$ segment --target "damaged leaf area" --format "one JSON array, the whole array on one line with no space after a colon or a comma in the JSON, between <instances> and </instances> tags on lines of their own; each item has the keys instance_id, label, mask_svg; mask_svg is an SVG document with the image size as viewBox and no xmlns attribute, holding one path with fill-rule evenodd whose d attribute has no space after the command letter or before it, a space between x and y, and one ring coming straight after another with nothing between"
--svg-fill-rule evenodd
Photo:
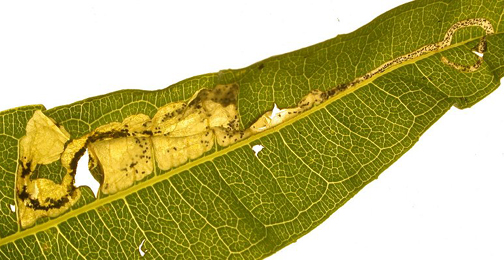
<instances>
[{"instance_id":1,"label":"damaged leaf area","mask_svg":"<svg viewBox=\"0 0 504 260\"><path fill-rule=\"evenodd\" d=\"M496 1L442 1L420 0L406 4L377 18L359 30L304 49L266 59L243 69L229 70L193 77L158 91L123 90L47 110L42 106L28 106L0 112L0 140L5 144L0 150L0 258L12 259L40 257L82 259L262 259L295 241L321 223L413 146L422 134L453 106L464 108L474 105L497 88L504 73L504 10L495 13L503 3ZM77 165L87 163L91 174L101 184L96 196L86 187L76 187ZM87 151L89 163L80 159Z\"/></svg>"},{"instance_id":2,"label":"damaged leaf area","mask_svg":"<svg viewBox=\"0 0 504 260\"><path fill-rule=\"evenodd\" d=\"M238 130L238 115L236 105L238 86L234 85L220 85L211 90L204 89L195 94L189 101L170 103L160 108L152 119L143 114L128 116L122 123L116 122L101 126L87 135L71 141L67 146L62 156L62 164L70 172L75 170L76 162L89 147L90 162L90 170L98 169L98 179L102 180L100 191L105 194L112 194L131 186L136 181L141 180L152 173L156 166L163 171L184 164L189 160L197 158L212 148L215 142L225 146L244 137L246 132Z\"/></svg>"},{"instance_id":3,"label":"damaged leaf area","mask_svg":"<svg viewBox=\"0 0 504 260\"><path fill-rule=\"evenodd\" d=\"M22 227L33 225L36 219L42 217L55 217L70 208L80 196L79 190L74 186L77 164L84 152L89 149L90 160L89 167L91 171L98 170L97 179L101 180L100 192L109 195L125 189L153 173L155 168L165 171L195 159L212 149L215 144L224 147L271 128L319 104L327 99L327 94L317 90L309 94L299 103L298 107L282 110L273 117L270 110L248 129L240 130L238 113L236 103L239 89L237 84L230 85L219 85L210 90L204 89L195 94L189 101L170 103L160 108L152 119L142 114L129 116L121 123L115 122L101 126L93 131L77 139L69 140L69 134L61 127L56 126L55 122L40 111L36 111L26 127L27 135L21 139L21 166L18 177L17 186L20 209L20 223ZM52 180L42 179L29 180L37 165L51 163L61 158L62 166L68 171L61 184L55 184Z\"/></svg>"},{"instance_id":4,"label":"damaged leaf area","mask_svg":"<svg viewBox=\"0 0 504 260\"><path fill-rule=\"evenodd\" d=\"M60 159L60 157L66 143L69 139L70 135L62 126L57 126L54 121L46 116L38 109L29 121L26 127L26 135L20 139L20 153L19 158L20 166L18 170L16 187L18 200L19 222L22 227L33 225L38 218L47 216L51 217L55 217L68 209L79 199L80 191L74 187L74 176L69 174L64 177L61 184L57 184L50 180L42 178L31 179L32 173L38 165L48 164Z\"/></svg>"},{"instance_id":5,"label":"damaged leaf area","mask_svg":"<svg viewBox=\"0 0 504 260\"><path fill-rule=\"evenodd\" d=\"M453 25L446 33L443 41L425 46L383 64L376 69L346 84L340 85L327 91L313 90L300 101L297 106L276 111L268 111L247 129L241 130L237 105L239 87L236 83L227 85L218 85L212 89L203 89L194 94L192 98L186 102L176 102L167 104L160 108L152 118L144 114L131 115L120 122L114 122L101 126L89 133L66 144L70 136L62 127L58 128L52 119L45 117L41 111L37 111L27 125L27 134L21 141L21 168L17 186L20 205L20 222L22 227L32 225L37 218L47 216L56 216L70 207L80 196L74 184L77 164L86 149L89 149L90 160L89 165L91 172L97 172L96 178L101 181L100 192L107 195L123 190L152 174L156 167L163 171L185 164L189 160L194 160L212 149L215 144L225 147L276 126L324 102L330 98L372 79L390 68L449 46L456 31L466 27L481 27L488 36L495 32L490 22L482 18L461 21ZM43 179L29 180L30 174L38 164L47 164L55 161L60 158L67 173L62 183L58 185L49 180ZM475 71L482 63L483 57L479 57L477 63L466 68L449 61L443 55L441 62L463 72ZM480 41L476 49L483 55L486 50L486 35Z\"/></svg>"}]
</instances>

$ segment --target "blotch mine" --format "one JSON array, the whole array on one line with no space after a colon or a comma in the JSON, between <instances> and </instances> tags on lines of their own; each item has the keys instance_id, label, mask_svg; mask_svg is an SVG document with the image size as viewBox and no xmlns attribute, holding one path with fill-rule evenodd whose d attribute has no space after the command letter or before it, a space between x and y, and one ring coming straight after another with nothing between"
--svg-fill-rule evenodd
<instances>
[{"instance_id":1,"label":"blotch mine","mask_svg":"<svg viewBox=\"0 0 504 260\"><path fill-rule=\"evenodd\" d=\"M80 191L75 188L73 176L66 174L60 184L55 183L51 180L42 178L32 179L31 175L38 165L43 164L48 164L60 159L61 154L64 150L65 143L70 139L70 135L63 127L58 125L39 110L34 112L26 127L26 135L20 139L20 151L19 160L20 162L16 179L17 203L19 215L19 221L22 228L33 225L38 218L45 217L55 217L64 212L74 204L80 198Z\"/></svg>"},{"instance_id":2,"label":"blotch mine","mask_svg":"<svg viewBox=\"0 0 504 260\"><path fill-rule=\"evenodd\" d=\"M174 102L162 106L152 118L142 114L129 116L121 122L113 122L99 127L84 136L69 141L69 135L64 128L45 116L41 111L37 111L27 124L27 135L20 140L20 153L16 187L21 226L25 227L33 224L37 218L44 216L57 216L66 210L78 200L80 192L73 184L78 161L88 148L90 155L89 167L94 172L99 172L100 191L106 194L112 194L129 187L153 173L156 167L162 170L168 170L195 159L209 151L217 144L223 147L231 145L244 139L277 126L334 97L341 93L369 82L384 72L421 56L440 51L452 44L453 35L461 28L476 26L482 28L487 36L495 33L492 24L484 18L474 18L461 21L451 26L442 41L424 46L386 62L369 72L347 83L338 85L326 91L312 90L296 106L268 111L261 116L247 129L240 129L239 116L237 106L239 89L238 84L218 85L211 89L202 89L195 93L188 101ZM61 163L67 172L60 185L45 179L30 180L30 175L39 164L47 164L61 158ZM463 66L450 61L445 57L441 57L441 62L462 72L473 72L481 67L486 46L486 36L483 35L475 51L481 54L476 63L470 66ZM265 67L262 63L256 67L260 70Z\"/></svg>"},{"instance_id":3,"label":"blotch mine","mask_svg":"<svg viewBox=\"0 0 504 260\"><path fill-rule=\"evenodd\" d=\"M238 84L218 85L212 89L203 89L194 94L192 98L186 102L175 102L167 104L160 108L152 119L145 115L141 114L129 116L121 122L115 122L101 126L90 133L67 144L62 156L62 164L69 173L75 173L76 163L82 150L89 149L90 161L89 165L92 172L98 172L101 182L100 192L107 194L112 194L127 188L151 174L156 166L163 171L183 164L190 160L198 158L211 149L216 142L223 146L227 146L248 136L239 131L239 125L238 114L236 105L238 92Z\"/></svg>"}]
</instances>

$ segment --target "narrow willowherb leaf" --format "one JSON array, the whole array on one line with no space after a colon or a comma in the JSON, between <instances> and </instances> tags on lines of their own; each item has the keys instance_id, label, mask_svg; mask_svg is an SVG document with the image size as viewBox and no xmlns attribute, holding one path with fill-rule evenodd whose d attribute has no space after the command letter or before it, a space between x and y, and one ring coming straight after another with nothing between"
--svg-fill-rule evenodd
<instances>
[{"instance_id":1,"label":"narrow willowherb leaf","mask_svg":"<svg viewBox=\"0 0 504 260\"><path fill-rule=\"evenodd\" d=\"M2 112L2 151L0 190L4 206L0 212L0 256L11 258L59 257L64 258L211 258L263 258L291 243L318 225L413 146L421 134L451 107L465 108L474 105L497 88L503 73L504 38L502 32L502 3L498 1L470 2L416 1L391 10L356 31L300 50L261 61L245 68L193 77L158 91L123 90L47 110L42 106L26 106ZM77 162L87 149L90 157L89 167L92 174L101 184L97 197L87 188L74 186Z\"/></svg>"}]
</instances>

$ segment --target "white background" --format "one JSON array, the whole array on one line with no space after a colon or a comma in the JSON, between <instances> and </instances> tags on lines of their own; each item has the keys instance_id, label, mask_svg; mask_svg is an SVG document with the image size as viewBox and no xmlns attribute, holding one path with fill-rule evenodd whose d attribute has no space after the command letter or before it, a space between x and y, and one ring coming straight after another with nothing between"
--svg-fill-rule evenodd
<instances>
[{"instance_id":1,"label":"white background","mask_svg":"<svg viewBox=\"0 0 504 260\"><path fill-rule=\"evenodd\" d=\"M0 1L0 110L31 104L44 104L48 109L92 96L126 88L159 89L191 76L231 68L240 68L270 56L295 50L354 30L404 1L255 1L243 2L231 1L179 1L175 3L152 1L88 1L79 3L67 1ZM417 145L315 230L274 255L272 259L504 259L504 88L502 87L473 107L466 110L452 109L421 137Z\"/></svg>"}]
</instances>

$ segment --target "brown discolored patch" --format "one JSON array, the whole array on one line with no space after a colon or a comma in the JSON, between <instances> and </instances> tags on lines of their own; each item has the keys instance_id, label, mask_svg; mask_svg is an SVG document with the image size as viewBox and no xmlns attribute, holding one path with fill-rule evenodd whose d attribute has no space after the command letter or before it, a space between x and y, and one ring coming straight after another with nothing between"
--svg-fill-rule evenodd
<instances>
[{"instance_id":1,"label":"brown discolored patch","mask_svg":"<svg viewBox=\"0 0 504 260\"><path fill-rule=\"evenodd\" d=\"M97 211L101 213L106 212L108 212L110 209L110 207L106 205L102 206L101 206L97 208Z\"/></svg>"},{"instance_id":2,"label":"brown discolored patch","mask_svg":"<svg viewBox=\"0 0 504 260\"><path fill-rule=\"evenodd\" d=\"M51 249L51 244L48 242L44 242L41 246L43 251L46 252L50 251Z\"/></svg>"}]
</instances>

